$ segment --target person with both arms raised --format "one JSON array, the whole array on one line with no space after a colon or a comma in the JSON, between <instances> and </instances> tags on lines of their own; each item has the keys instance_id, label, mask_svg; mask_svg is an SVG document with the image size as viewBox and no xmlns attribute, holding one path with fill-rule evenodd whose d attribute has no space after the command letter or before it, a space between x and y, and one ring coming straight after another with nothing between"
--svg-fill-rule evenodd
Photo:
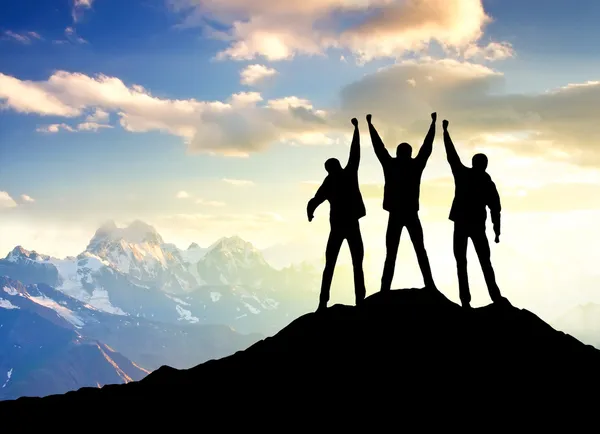
<instances>
[{"instance_id":1,"label":"person with both arms raised","mask_svg":"<svg viewBox=\"0 0 600 434\"><path fill-rule=\"evenodd\" d=\"M389 214L386 236L386 247L387 251L381 283L381 291L390 291L402 229L406 227L411 238L426 287L431 288L436 288L424 243L423 229L418 215L421 177L427 162L431 154L435 133L436 113L432 113L430 127L422 145L416 157L412 158L412 147L407 143L402 143L397 146L395 159L390 155L372 123L372 115L368 114L366 118L368 122L373 148L383 168L385 180L383 207Z\"/></svg>"}]
</instances>

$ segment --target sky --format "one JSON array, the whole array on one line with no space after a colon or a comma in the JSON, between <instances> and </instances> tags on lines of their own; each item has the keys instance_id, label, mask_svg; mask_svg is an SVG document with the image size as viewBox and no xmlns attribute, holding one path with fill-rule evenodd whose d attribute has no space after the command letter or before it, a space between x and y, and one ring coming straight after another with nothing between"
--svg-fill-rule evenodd
<instances>
[{"instance_id":1,"label":"sky","mask_svg":"<svg viewBox=\"0 0 600 434\"><path fill-rule=\"evenodd\" d=\"M387 214L382 208L383 173L373 152L364 115L370 114L391 153L402 140L411 143L416 153L428 129L431 111L439 114L434 150L423 176L420 213L434 276L441 291L457 302L456 270L452 250L452 223L447 219L454 188L443 146L441 120L446 119L461 158L467 165L475 152L485 152L490 160L488 171L498 186L503 206L502 242L490 246L500 288L514 304L547 316L558 315L573 305L600 300L597 282L598 237L595 225L600 215L600 131L597 120L600 109L600 58L598 51L600 4L593 0L570 2L559 0L313 0L290 2L227 0L47 0L0 0L0 256L17 246L60 257L81 253L101 223L109 219L123 225L137 218L155 226L165 240L185 249L191 242L206 246L223 236L239 235L264 250L276 266L305 259L322 259L329 228L327 203L319 207L311 224L306 220L306 204L326 174L322 163L331 156L347 162L353 117L360 119L362 157L359 177L368 215L361 221L369 273L379 277L383 266ZM419 287L422 281L408 235L403 234L393 287ZM468 248L474 306L490 301L473 247ZM351 259L345 244L339 256L342 263Z\"/></svg>"}]
</instances>

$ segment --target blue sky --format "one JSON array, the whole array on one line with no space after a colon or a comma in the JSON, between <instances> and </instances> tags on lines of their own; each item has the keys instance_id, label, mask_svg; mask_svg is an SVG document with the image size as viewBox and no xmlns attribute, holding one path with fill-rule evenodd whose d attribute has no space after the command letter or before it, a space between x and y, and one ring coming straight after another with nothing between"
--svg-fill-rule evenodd
<instances>
[{"instance_id":1,"label":"blue sky","mask_svg":"<svg viewBox=\"0 0 600 434\"><path fill-rule=\"evenodd\" d=\"M500 186L515 232L530 233L537 218L548 218L556 232L577 217L590 224L600 196L597 142L600 136L593 127L600 104L600 57L597 53L599 3L595 1L440 0L394 1L311 0L302 3L176 0L0 1L0 254L16 244L61 256L83 251L95 228L106 218L124 222L139 218L157 226L166 239L184 247L194 240L205 245L224 235L239 234L261 247L282 243L318 257L327 237L327 210L325 204L312 224L305 222L305 205L324 176L323 163L330 155L347 160L351 116L359 118L362 131L366 133L365 114L370 111L389 148L406 139L417 147L425 134L431 110L449 119L466 160L476 148L490 154L490 172ZM438 129L435 151L424 176L422 207L432 233L451 234L446 215L453 192ZM363 225L373 252L380 252L386 216L381 209L380 186L384 179L365 135L360 177L368 204L368 219ZM277 70L250 84L241 83L240 72L251 65ZM524 248L508 236L500 261L508 261ZM410 244L403 253L417 279ZM246 92L237 104L230 100L231 94ZM592 254L587 245L579 250L583 258ZM310 120L293 113L300 106ZM452 262L443 271L452 279ZM570 83L587 85L559 90ZM564 235L564 243L573 241L573 235ZM218 101L222 106L199 103Z\"/></svg>"}]
</instances>

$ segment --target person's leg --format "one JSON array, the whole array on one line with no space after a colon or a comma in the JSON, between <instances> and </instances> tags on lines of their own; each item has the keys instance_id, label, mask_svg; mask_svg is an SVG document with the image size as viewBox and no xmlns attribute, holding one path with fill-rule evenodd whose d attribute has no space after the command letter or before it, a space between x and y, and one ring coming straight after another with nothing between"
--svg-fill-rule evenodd
<instances>
[{"instance_id":1,"label":"person's leg","mask_svg":"<svg viewBox=\"0 0 600 434\"><path fill-rule=\"evenodd\" d=\"M435 285L430 265L424 243L424 238L422 226L418 214L407 222L407 229L414 247L418 262L424 281L425 287L435 288Z\"/></svg>"},{"instance_id":2,"label":"person's leg","mask_svg":"<svg viewBox=\"0 0 600 434\"><path fill-rule=\"evenodd\" d=\"M393 278L400 238L402 230L402 221L396 216L390 213L389 216L386 234L386 256L383 273L381 281L381 291L386 291L391 289L391 283Z\"/></svg>"},{"instance_id":3,"label":"person's leg","mask_svg":"<svg viewBox=\"0 0 600 434\"><path fill-rule=\"evenodd\" d=\"M338 256L344 237L343 231L332 229L329 236L326 249L326 262L322 277L322 283L321 287L319 309L326 308L330 295L330 289L334 271Z\"/></svg>"},{"instance_id":4,"label":"person's leg","mask_svg":"<svg viewBox=\"0 0 600 434\"><path fill-rule=\"evenodd\" d=\"M467 265L468 230L468 227L455 223L454 227L453 244L453 249L457 267L457 272L459 288L459 294L461 302L464 307L470 307L471 295L470 295L468 278Z\"/></svg>"},{"instance_id":5,"label":"person's leg","mask_svg":"<svg viewBox=\"0 0 600 434\"><path fill-rule=\"evenodd\" d=\"M503 301L499 288L496 282L495 275L491 262L491 255L489 243L485 231L485 227L477 230L473 233L472 238L473 244L477 253L491 299L495 302Z\"/></svg>"},{"instance_id":6,"label":"person's leg","mask_svg":"<svg viewBox=\"0 0 600 434\"><path fill-rule=\"evenodd\" d=\"M364 251L364 247L360 229L359 221L348 230L347 239L352 260L354 280L356 303L357 305L364 300L366 293L363 268Z\"/></svg>"}]
</instances>

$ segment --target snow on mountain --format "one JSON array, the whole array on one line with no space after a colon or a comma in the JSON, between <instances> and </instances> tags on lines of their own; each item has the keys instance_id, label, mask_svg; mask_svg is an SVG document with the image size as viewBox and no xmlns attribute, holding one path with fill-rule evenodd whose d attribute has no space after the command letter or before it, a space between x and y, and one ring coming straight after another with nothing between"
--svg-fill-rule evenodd
<instances>
[{"instance_id":1,"label":"snow on mountain","mask_svg":"<svg viewBox=\"0 0 600 434\"><path fill-rule=\"evenodd\" d=\"M121 383L139 380L146 376L150 371L140 367L102 342L83 337L76 328L70 328L59 322L54 322L32 310L23 307L17 310L0 309L0 373L7 375L1 380L0 399L15 399L22 396L45 396L51 394L63 393L86 386L99 387L98 385ZM11 285L5 287L16 289Z\"/></svg>"},{"instance_id":2,"label":"snow on mountain","mask_svg":"<svg viewBox=\"0 0 600 434\"><path fill-rule=\"evenodd\" d=\"M192 316L185 308L186 302L176 297L172 302L167 294L163 294L163 303L172 314L171 321L161 322L139 316L108 314L44 284L25 285L18 281L0 276L0 342L2 333L7 333L7 325L11 320L20 325L19 335L10 337L14 345L29 346L38 340L50 350L56 336L65 334L59 330L72 331L74 335L103 342L146 369L154 370L165 364L182 368L187 368L201 361L228 355L253 343L263 336L257 335L243 335L226 326L197 324L200 320L176 321L180 315L177 311L179 306L184 316ZM37 330L35 318L42 322L47 322L58 328L55 332ZM0 354L5 354L13 349L5 348L0 345ZM28 354L22 354L26 359Z\"/></svg>"},{"instance_id":3,"label":"snow on mountain","mask_svg":"<svg viewBox=\"0 0 600 434\"><path fill-rule=\"evenodd\" d=\"M199 262L210 249L208 248L204 248L200 247L197 243L191 243L187 250L181 250L180 253L181 256L184 261L190 264L195 264Z\"/></svg>"},{"instance_id":4,"label":"snow on mountain","mask_svg":"<svg viewBox=\"0 0 600 434\"><path fill-rule=\"evenodd\" d=\"M211 285L245 285L259 287L264 279L270 277L275 271L265 260L261 252L250 243L237 236L221 238L210 246L198 263L197 267L199 273L206 282Z\"/></svg>"},{"instance_id":5,"label":"snow on mountain","mask_svg":"<svg viewBox=\"0 0 600 434\"><path fill-rule=\"evenodd\" d=\"M209 250L205 248L200 247L197 243L192 243L187 250L179 250L179 254L182 259L187 265L187 269L190 273L195 278L198 285L205 285L206 283L199 274L197 264L204 256Z\"/></svg>"},{"instance_id":6,"label":"snow on mountain","mask_svg":"<svg viewBox=\"0 0 600 434\"><path fill-rule=\"evenodd\" d=\"M123 311L110 303L107 292L104 288L95 286L95 280L102 269L110 269L110 263L89 252L84 252L75 258L71 257L59 259L39 254L34 251L30 251L18 246L6 256L5 261L14 265L24 267L23 271L15 273L5 269L0 275L6 275L28 283L45 283L55 287L63 292L100 310L114 314L125 315ZM0 272L3 266L0 262ZM46 273L39 273L40 269ZM50 279L44 276L51 275ZM28 275L24 280L23 275Z\"/></svg>"},{"instance_id":7,"label":"snow on mountain","mask_svg":"<svg viewBox=\"0 0 600 434\"><path fill-rule=\"evenodd\" d=\"M0 308L7 309L19 309L19 307L14 305L9 301L11 300L5 300L1 298L0 299Z\"/></svg>"},{"instance_id":8,"label":"snow on mountain","mask_svg":"<svg viewBox=\"0 0 600 434\"><path fill-rule=\"evenodd\" d=\"M140 221L135 221L125 228L119 228L112 222L105 223L98 230L86 248L86 252L96 256L109 263L111 267L137 280L141 283L153 285L159 283L163 290L174 293L193 290L198 286L198 282L189 271L189 266L181 257L179 249L172 245L164 243L163 239L152 226Z\"/></svg>"},{"instance_id":9,"label":"snow on mountain","mask_svg":"<svg viewBox=\"0 0 600 434\"><path fill-rule=\"evenodd\" d=\"M104 224L96 231L85 251L77 256L59 259L17 247L0 262L0 276L5 275L28 284L44 283L98 311L123 316L169 322L173 324L226 324L244 332L270 333L285 325L291 316L302 313L314 304L314 293L306 290L312 286L318 290L318 272L290 267L280 270L273 268L253 245L237 236L221 238L207 248L203 248L193 242L185 251L165 242L153 227L140 221L135 221L128 226L119 228L113 221Z\"/></svg>"}]
</instances>

